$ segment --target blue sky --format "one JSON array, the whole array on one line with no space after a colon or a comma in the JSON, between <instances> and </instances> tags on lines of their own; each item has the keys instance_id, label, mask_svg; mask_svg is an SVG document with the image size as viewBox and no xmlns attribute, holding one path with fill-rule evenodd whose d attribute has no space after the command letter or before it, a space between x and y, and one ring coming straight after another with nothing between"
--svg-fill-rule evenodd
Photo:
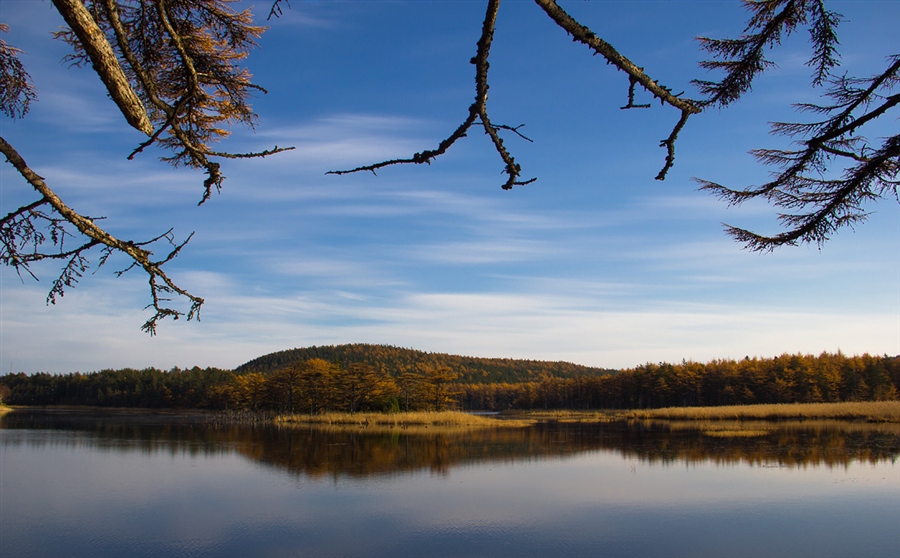
<instances>
[{"instance_id":1,"label":"blue sky","mask_svg":"<svg viewBox=\"0 0 900 558\"><path fill-rule=\"evenodd\" d=\"M665 182L653 180L665 157L657 142L667 136L679 115L662 107L622 112L628 79L564 35L531 1L507 1L502 4L491 59L489 110L494 123L519 125L534 144L510 136L505 142L534 184L503 192L502 165L485 135L475 130L429 167L391 167L374 175L327 176L325 172L407 155L435 146L463 120L474 93L472 58L486 5L480 1L296 1L270 28L246 64L269 93L254 100L260 123L255 130L238 129L221 147L235 152L291 144L297 150L259 161L226 161L224 191L200 208L202 174L161 164L152 150L127 162L141 135L127 126L90 70L60 63L69 47L49 37L63 22L48 0L4 0L0 16L12 29L3 39L27 52L24 58L40 96L24 120L0 122L2 134L62 197L84 214L106 216L105 226L119 237L144 239L174 227L177 237L196 236L167 271L177 283L205 299L201 322L164 322L153 339L139 330L149 316L147 278L136 271L116 278L125 260L111 261L50 307L44 301L58 264L35 266L40 282L0 269L0 362L3 371L73 372L123 367L236 366L261 354L296 347L357 342L378 343L465 355L562 360L602 367L628 367L647 362L774 356L786 352L900 353L900 205L890 198L873 205L870 220L855 230L845 229L823 247L783 248L770 255L747 252L723 234L723 221L765 233L777 232L773 209L759 202L731 209L696 188L695 176L737 187L762 183L768 174L747 152L754 148L786 146L784 140L768 136L768 122L795 118L791 103L817 100L808 83L806 31L791 36L772 56L779 67L759 80L752 93L730 108L693 117L677 143L676 164ZM659 81L696 98L689 79L704 78L695 36L737 36L745 14L737 1L577 1L560 4ZM855 76L882 71L885 57L900 51L900 1L833 2L846 19L839 28L844 67ZM28 187L4 160L0 209L5 213L33 199ZM877 123L870 136L896 133L896 116ZM257 19L264 20L268 2L257 1Z\"/></svg>"}]
</instances>

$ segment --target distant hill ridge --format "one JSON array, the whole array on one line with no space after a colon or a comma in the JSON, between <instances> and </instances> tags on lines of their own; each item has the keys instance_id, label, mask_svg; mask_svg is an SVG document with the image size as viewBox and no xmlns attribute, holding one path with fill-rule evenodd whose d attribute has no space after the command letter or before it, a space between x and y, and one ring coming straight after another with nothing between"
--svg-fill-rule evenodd
<instances>
[{"instance_id":1,"label":"distant hill ridge","mask_svg":"<svg viewBox=\"0 0 900 558\"><path fill-rule=\"evenodd\" d=\"M539 379L543 375L548 374L558 377L597 376L617 373L618 370L589 367L561 361L557 362L501 358L488 358L461 356L439 353L432 353L387 345L365 344L344 344L290 349L261 356L237 367L235 371L239 373L259 372L264 373L272 372L295 362L318 358L331 362L336 362L345 367L352 363L364 363L393 376L425 366L447 366L459 374L458 382L471 383L520 382Z\"/></svg>"}]
</instances>

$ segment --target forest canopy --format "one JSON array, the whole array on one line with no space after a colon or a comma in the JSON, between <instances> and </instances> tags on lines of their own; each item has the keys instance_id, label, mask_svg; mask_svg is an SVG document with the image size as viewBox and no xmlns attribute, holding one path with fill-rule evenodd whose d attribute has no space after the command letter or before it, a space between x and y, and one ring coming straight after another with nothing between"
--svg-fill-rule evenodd
<instances>
[{"instance_id":1,"label":"forest canopy","mask_svg":"<svg viewBox=\"0 0 900 558\"><path fill-rule=\"evenodd\" d=\"M774 358L647 364L618 371L591 369L570 364L506 359L478 359L371 345L350 345L334 347L313 347L266 355L235 370L206 369L140 370L128 369L60 375L19 373L0 376L2 402L15 405L87 405L105 407L184 408L261 412L318 414L328 412L439 410L455 409L501 411L515 409L630 409L770 403L801 403L900 400L900 356L847 356L840 353L814 355L786 354ZM507 376L505 380L485 380L489 375L517 370L518 377Z\"/></svg>"}]
</instances>

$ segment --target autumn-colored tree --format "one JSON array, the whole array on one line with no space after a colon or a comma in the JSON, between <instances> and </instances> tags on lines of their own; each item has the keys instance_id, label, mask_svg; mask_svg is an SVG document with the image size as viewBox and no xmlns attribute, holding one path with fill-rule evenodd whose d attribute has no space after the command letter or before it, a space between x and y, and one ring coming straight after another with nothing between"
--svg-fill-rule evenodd
<instances>
[{"instance_id":1,"label":"autumn-colored tree","mask_svg":"<svg viewBox=\"0 0 900 558\"><path fill-rule=\"evenodd\" d=\"M233 391L232 391L234 402L236 407L253 411L259 410L265 407L268 399L268 385L265 375L258 373L251 373L235 377Z\"/></svg>"},{"instance_id":2,"label":"autumn-colored tree","mask_svg":"<svg viewBox=\"0 0 900 558\"><path fill-rule=\"evenodd\" d=\"M417 372L406 370L399 374L395 381L398 389L399 395L403 410L408 412L414 408L410 406L411 400L415 402L417 398L415 395L420 386L421 377Z\"/></svg>"},{"instance_id":3,"label":"autumn-colored tree","mask_svg":"<svg viewBox=\"0 0 900 558\"><path fill-rule=\"evenodd\" d=\"M339 369L336 365L322 359L309 359L303 366L301 380L304 408L308 408L310 416L321 411L332 409L336 392L334 384L334 378Z\"/></svg>"},{"instance_id":4,"label":"autumn-colored tree","mask_svg":"<svg viewBox=\"0 0 900 558\"><path fill-rule=\"evenodd\" d=\"M426 395L426 403L432 410L441 411L453 407L456 401L456 392L452 387L452 382L457 379L458 374L450 368L445 366L426 366L422 371L422 377L421 381Z\"/></svg>"},{"instance_id":5,"label":"autumn-colored tree","mask_svg":"<svg viewBox=\"0 0 900 558\"><path fill-rule=\"evenodd\" d=\"M294 413L295 408L295 404L299 402L302 396L302 389L304 374L306 369L303 363L293 363L273 373L268 380L273 386L278 395L284 409L287 413Z\"/></svg>"},{"instance_id":6,"label":"autumn-colored tree","mask_svg":"<svg viewBox=\"0 0 900 558\"><path fill-rule=\"evenodd\" d=\"M387 375L377 373L373 367L364 363L352 363L345 369L341 369L337 375L336 386L344 410L353 413L365 408L374 408L378 401L383 401L392 395L396 388L392 379Z\"/></svg>"}]
</instances>

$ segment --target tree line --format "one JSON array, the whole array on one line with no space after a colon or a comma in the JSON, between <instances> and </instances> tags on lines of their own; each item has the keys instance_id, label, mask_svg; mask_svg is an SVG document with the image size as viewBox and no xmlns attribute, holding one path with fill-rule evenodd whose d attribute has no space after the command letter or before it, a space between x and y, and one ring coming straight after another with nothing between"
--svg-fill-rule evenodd
<instances>
[{"instance_id":1,"label":"tree line","mask_svg":"<svg viewBox=\"0 0 900 558\"><path fill-rule=\"evenodd\" d=\"M363 362L353 362L345 366L319 358L312 358L304 361L295 361L271 373L253 372L236 375L233 381L221 390L233 408L253 410L279 410L290 413L319 414L325 412L391 411L434 410L440 411L456 407L455 390L452 386L458 375L447 366L424 366L414 370L397 371L394 376Z\"/></svg>"},{"instance_id":2,"label":"tree line","mask_svg":"<svg viewBox=\"0 0 900 558\"><path fill-rule=\"evenodd\" d=\"M467 409L501 410L506 409L622 409L774 403L803 403L876 400L896 400L900 394L900 357L862 355L850 357L840 354L823 353L818 356L808 355L783 355L769 359L717 360L706 363L684 361L680 364L646 364L608 376L564 378L545 376L538 381L481 385L471 384L461 386L460 404Z\"/></svg>"},{"instance_id":3,"label":"tree line","mask_svg":"<svg viewBox=\"0 0 900 558\"><path fill-rule=\"evenodd\" d=\"M107 370L89 373L54 374L40 373L29 375L19 373L0 376L0 397L3 403L14 405L78 405L107 407L219 409L226 403L221 398L220 388L234 380L234 371L212 368L194 368L188 369L173 368L167 372L156 368Z\"/></svg>"},{"instance_id":4,"label":"tree line","mask_svg":"<svg viewBox=\"0 0 900 558\"><path fill-rule=\"evenodd\" d=\"M316 358L293 361L269 372L193 368L164 371L153 368L110 370L59 375L18 373L0 376L0 401L14 405L85 405L105 407L180 408L316 414L332 412L441 410L450 409L503 411L509 409L620 409L743 404L888 400L900 399L900 357L822 353L818 356L797 354L765 359L717 360L706 363L693 362L646 364L612 374L565 377L544 373L537 379L518 382L474 383L450 366L427 364L389 369L377 368L367 362L339 362Z\"/></svg>"},{"instance_id":5,"label":"tree line","mask_svg":"<svg viewBox=\"0 0 900 558\"><path fill-rule=\"evenodd\" d=\"M105 407L168 408L189 408L219 410L273 411L277 412L319 414L325 412L444 410L457 407L457 375L450 367L425 365L413 370L401 371L393 376L364 363L354 362L345 366L318 358L297 361L269 373L255 372L242 373L214 368L173 369L166 372L155 368L110 370L84 374L78 373L59 375L40 373L29 375L22 373L0 376L0 402L16 405L81 405Z\"/></svg>"}]
</instances>

